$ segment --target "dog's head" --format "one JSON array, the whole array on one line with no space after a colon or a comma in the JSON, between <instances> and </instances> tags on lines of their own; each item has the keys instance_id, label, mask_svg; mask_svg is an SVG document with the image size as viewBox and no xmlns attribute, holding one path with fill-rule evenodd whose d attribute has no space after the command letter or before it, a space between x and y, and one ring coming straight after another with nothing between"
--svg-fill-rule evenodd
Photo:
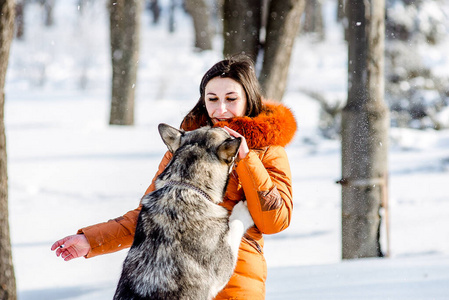
<instances>
[{"instance_id":1,"label":"dog's head","mask_svg":"<svg viewBox=\"0 0 449 300\"><path fill-rule=\"evenodd\" d=\"M228 132L221 128L202 127L196 130L186 132L175 128L165 124L160 124L158 128L162 139L168 148L173 154L172 160L163 173L161 179L180 180L190 182L210 191L220 189L219 193L226 188L228 175L232 169L234 161L241 143L241 138L233 138Z\"/></svg>"},{"instance_id":2,"label":"dog's head","mask_svg":"<svg viewBox=\"0 0 449 300\"><path fill-rule=\"evenodd\" d=\"M174 154L178 148L187 143L199 145L203 144L211 150L216 152L217 156L226 163L231 163L236 156L241 142L241 138L234 138L227 132L221 128L216 128L204 127L193 131L187 132L183 130L177 129L161 122L158 128L162 139L170 151Z\"/></svg>"}]
</instances>

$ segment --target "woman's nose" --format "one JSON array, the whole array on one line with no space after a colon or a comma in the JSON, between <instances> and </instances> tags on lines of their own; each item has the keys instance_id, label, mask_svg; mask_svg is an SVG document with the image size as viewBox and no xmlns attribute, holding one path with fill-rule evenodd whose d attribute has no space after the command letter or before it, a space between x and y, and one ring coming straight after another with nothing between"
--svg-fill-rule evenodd
<instances>
[{"instance_id":1,"label":"woman's nose","mask_svg":"<svg viewBox=\"0 0 449 300\"><path fill-rule=\"evenodd\" d=\"M218 107L217 110L220 114L222 114L226 112L227 110L227 108L226 103L222 102L221 102Z\"/></svg>"}]
</instances>

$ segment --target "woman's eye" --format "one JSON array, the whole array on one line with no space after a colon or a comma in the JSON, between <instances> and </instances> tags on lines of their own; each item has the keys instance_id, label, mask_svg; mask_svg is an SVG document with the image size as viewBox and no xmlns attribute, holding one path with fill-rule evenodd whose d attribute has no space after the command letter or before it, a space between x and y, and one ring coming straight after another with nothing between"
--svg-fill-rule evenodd
<instances>
[{"instance_id":1,"label":"woman's eye","mask_svg":"<svg viewBox=\"0 0 449 300\"><path fill-rule=\"evenodd\" d=\"M237 100L237 98L227 98L228 101L233 101Z\"/></svg>"},{"instance_id":2,"label":"woman's eye","mask_svg":"<svg viewBox=\"0 0 449 300\"><path fill-rule=\"evenodd\" d=\"M208 98L209 101L213 102L218 100L218 98Z\"/></svg>"}]
</instances>

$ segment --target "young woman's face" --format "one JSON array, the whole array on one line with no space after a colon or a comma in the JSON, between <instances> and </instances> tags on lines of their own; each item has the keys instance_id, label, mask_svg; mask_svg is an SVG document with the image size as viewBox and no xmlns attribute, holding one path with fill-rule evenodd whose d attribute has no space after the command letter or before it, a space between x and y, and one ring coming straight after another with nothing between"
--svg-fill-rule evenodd
<instances>
[{"instance_id":1,"label":"young woman's face","mask_svg":"<svg viewBox=\"0 0 449 300\"><path fill-rule=\"evenodd\" d=\"M215 77L208 82L205 88L205 103L208 114L214 124L218 122L236 117L240 117L245 115L247 107L247 101L245 92L241 84L232 79L228 78Z\"/></svg>"}]
</instances>

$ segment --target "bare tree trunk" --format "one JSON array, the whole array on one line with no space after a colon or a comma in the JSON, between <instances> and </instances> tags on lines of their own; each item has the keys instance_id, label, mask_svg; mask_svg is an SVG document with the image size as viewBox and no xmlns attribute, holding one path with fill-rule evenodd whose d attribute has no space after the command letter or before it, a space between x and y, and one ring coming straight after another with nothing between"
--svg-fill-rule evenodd
<instances>
[{"instance_id":1,"label":"bare tree trunk","mask_svg":"<svg viewBox=\"0 0 449 300\"><path fill-rule=\"evenodd\" d=\"M301 16L304 10L305 0L284 0L282 1L271 1L269 8L263 64L259 79L266 98L281 101L286 87L291 54L300 23Z\"/></svg>"},{"instance_id":2,"label":"bare tree trunk","mask_svg":"<svg viewBox=\"0 0 449 300\"><path fill-rule=\"evenodd\" d=\"M14 32L14 17L15 9L13 0L0 0L0 299L9 300L13 300L17 299L16 286L14 270L12 259L9 224L8 203L7 159L6 138L4 120L4 107L5 95L4 88L10 48Z\"/></svg>"},{"instance_id":3,"label":"bare tree trunk","mask_svg":"<svg viewBox=\"0 0 449 300\"><path fill-rule=\"evenodd\" d=\"M337 0L337 21L342 21L345 16L344 10L345 4L345 0Z\"/></svg>"},{"instance_id":4,"label":"bare tree trunk","mask_svg":"<svg viewBox=\"0 0 449 300\"><path fill-rule=\"evenodd\" d=\"M234 0L225 0L223 7L223 32L224 44L223 53L225 57L227 56L244 53L249 56L255 61L257 58L260 46L259 37L260 33L262 8L262 0L250 0L246 1Z\"/></svg>"},{"instance_id":5,"label":"bare tree trunk","mask_svg":"<svg viewBox=\"0 0 449 300\"><path fill-rule=\"evenodd\" d=\"M161 12L161 8L159 4L158 0L150 0L149 6L149 10L150 10L153 17L152 23L154 24L158 24L159 22Z\"/></svg>"},{"instance_id":6,"label":"bare tree trunk","mask_svg":"<svg viewBox=\"0 0 449 300\"><path fill-rule=\"evenodd\" d=\"M195 48L201 51L204 50L211 50L212 46L213 30L211 22L211 8L208 4L206 0L185 0L186 9L188 13L192 16L194 26L195 34Z\"/></svg>"},{"instance_id":7,"label":"bare tree trunk","mask_svg":"<svg viewBox=\"0 0 449 300\"><path fill-rule=\"evenodd\" d=\"M303 31L306 33L315 33L320 41L324 40L325 36L323 19L322 8L322 0L306 0L304 19Z\"/></svg>"},{"instance_id":8,"label":"bare tree trunk","mask_svg":"<svg viewBox=\"0 0 449 300\"><path fill-rule=\"evenodd\" d=\"M384 0L348 0L347 5L347 15L349 23L348 62L348 101L342 113L342 178L340 182L342 186L342 258L347 259L382 256L379 239L380 217L380 211L383 204L386 208L388 164L387 166L389 114L383 98L384 92L384 81L383 77L384 65L384 12L385 4Z\"/></svg>"},{"instance_id":9,"label":"bare tree trunk","mask_svg":"<svg viewBox=\"0 0 449 300\"><path fill-rule=\"evenodd\" d=\"M285 0L281 1L253 0L246 1L232 0L224 0L223 11L223 26L224 46L223 53L225 57L230 55L241 54L245 54L251 57L255 61L262 60L262 69L259 75L259 79L266 98L274 100L281 101L286 87L291 54L293 46L300 24L300 17L304 10L305 0ZM264 52L260 51L263 42ZM265 23L265 16L269 19ZM263 54L263 58L257 58Z\"/></svg>"},{"instance_id":10,"label":"bare tree trunk","mask_svg":"<svg viewBox=\"0 0 449 300\"><path fill-rule=\"evenodd\" d=\"M54 6L55 4L55 0L40 0L41 4L44 8L44 18L45 26L49 27L53 26L54 22L53 13Z\"/></svg>"},{"instance_id":11,"label":"bare tree trunk","mask_svg":"<svg viewBox=\"0 0 449 300\"><path fill-rule=\"evenodd\" d=\"M137 70L139 51L139 46L140 20L142 8L142 0L137 0L121 1L111 0L109 4L110 18L111 60L112 58L112 90L110 118L109 124L114 125L134 125L134 107L135 89L137 77Z\"/></svg>"},{"instance_id":12,"label":"bare tree trunk","mask_svg":"<svg viewBox=\"0 0 449 300\"><path fill-rule=\"evenodd\" d=\"M24 13L25 9L25 0L17 0L15 6L15 16L16 34L16 38L22 41L24 37L25 23Z\"/></svg>"},{"instance_id":13,"label":"bare tree trunk","mask_svg":"<svg viewBox=\"0 0 449 300\"><path fill-rule=\"evenodd\" d=\"M169 32L171 33L175 32L175 17L174 12L175 14L175 9L176 3L175 5L175 0L170 0L169 9Z\"/></svg>"}]
</instances>

